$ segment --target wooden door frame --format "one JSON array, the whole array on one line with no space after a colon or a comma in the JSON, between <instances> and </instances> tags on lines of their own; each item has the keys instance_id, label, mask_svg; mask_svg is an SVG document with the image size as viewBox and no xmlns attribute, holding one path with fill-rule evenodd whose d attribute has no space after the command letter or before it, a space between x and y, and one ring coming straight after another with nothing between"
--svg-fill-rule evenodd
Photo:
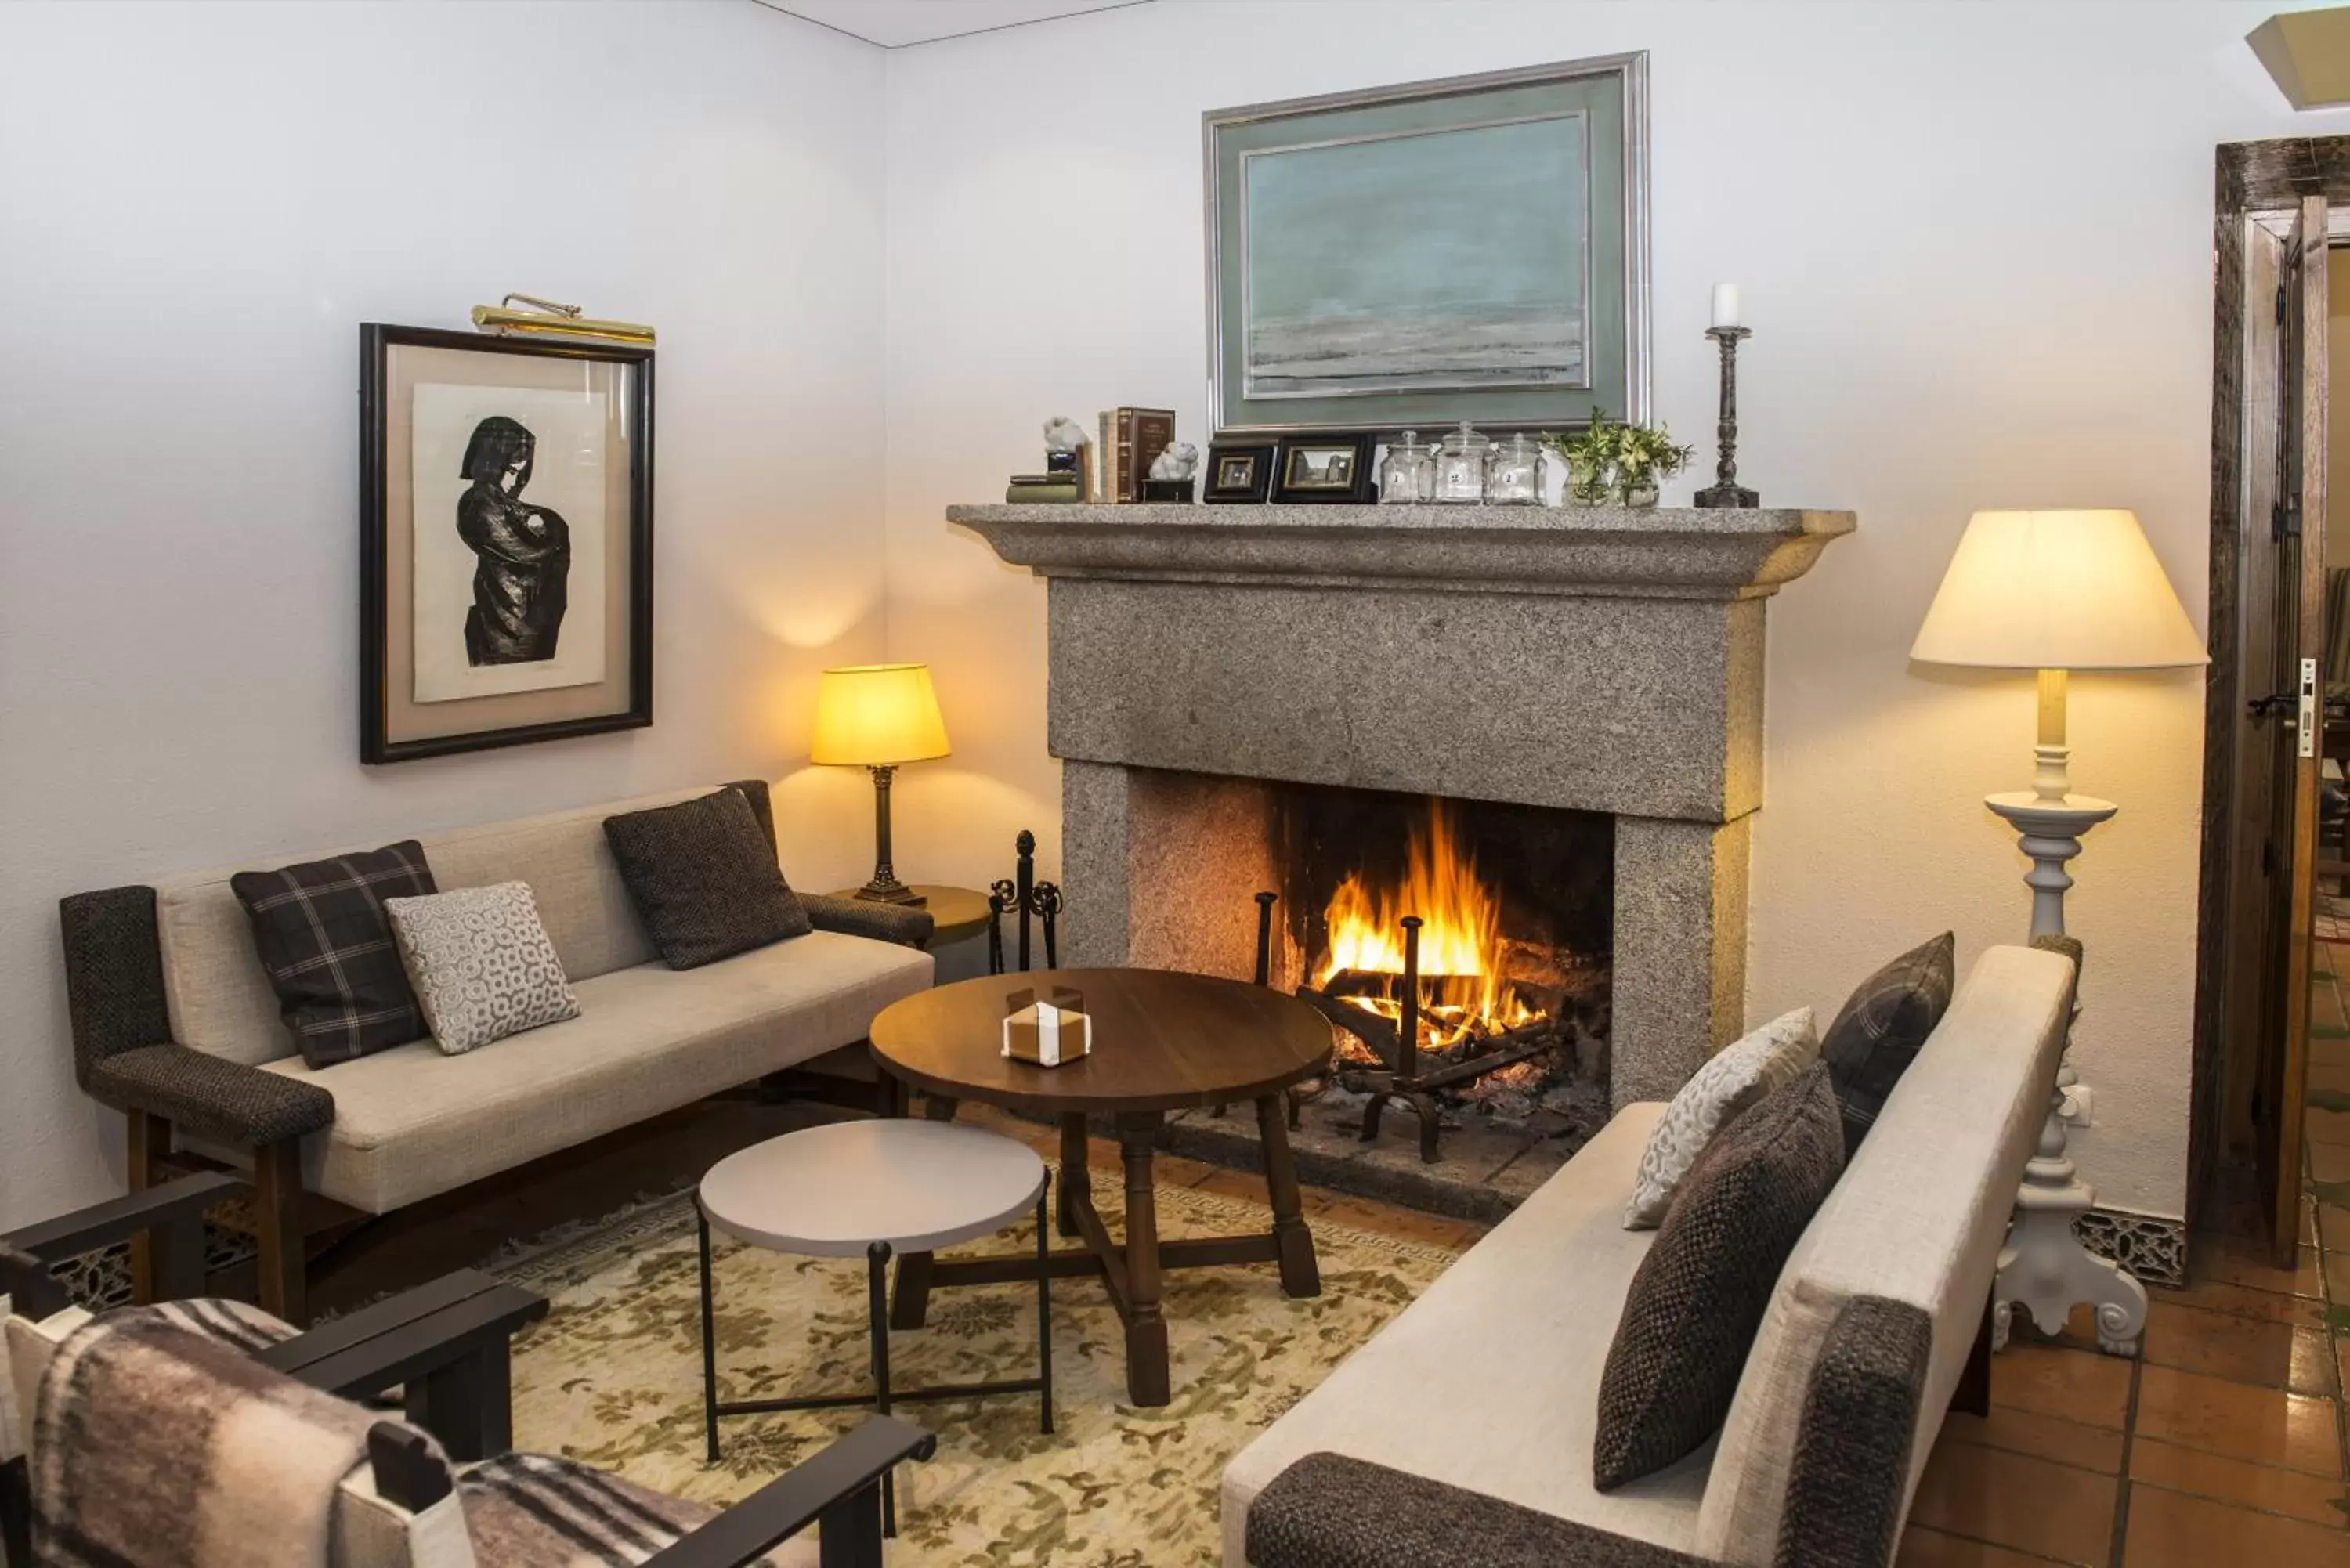
<instances>
[{"instance_id":1,"label":"wooden door frame","mask_svg":"<svg viewBox=\"0 0 2350 1568\"><path fill-rule=\"evenodd\" d=\"M2242 855L2237 836L2241 800L2237 722L2246 697L2241 562L2250 483L2243 458L2247 443L2247 351L2266 303L2247 290L2258 270L2247 246L2251 225L2264 215L2290 216L2305 196L2325 196L2338 213L2350 207L2350 136L2222 144L2216 155L2214 245L2214 317L2209 626L2200 867L2187 1214L2191 1233L2227 1147L2229 1094L2227 1042L2237 999L2229 995L2230 898Z\"/></svg>"}]
</instances>

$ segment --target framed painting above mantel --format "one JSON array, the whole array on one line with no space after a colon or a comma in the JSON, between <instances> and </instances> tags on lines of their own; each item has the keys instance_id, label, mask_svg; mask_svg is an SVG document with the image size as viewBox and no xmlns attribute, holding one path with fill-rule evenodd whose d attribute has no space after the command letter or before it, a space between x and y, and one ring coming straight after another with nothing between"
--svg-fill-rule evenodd
<instances>
[{"instance_id":1,"label":"framed painting above mantel","mask_svg":"<svg viewBox=\"0 0 2350 1568\"><path fill-rule=\"evenodd\" d=\"M652 723L653 351L639 346L491 337L457 331L367 323L361 330L360 739L362 762L380 763L640 727Z\"/></svg>"},{"instance_id":2,"label":"framed painting above mantel","mask_svg":"<svg viewBox=\"0 0 2350 1568\"><path fill-rule=\"evenodd\" d=\"M1212 111L1205 116L1211 422L1219 435L1439 428L1466 418L1486 428L1555 428L1586 422L1595 405L1613 419L1643 423L1649 414L1647 55L1637 53Z\"/></svg>"}]
</instances>

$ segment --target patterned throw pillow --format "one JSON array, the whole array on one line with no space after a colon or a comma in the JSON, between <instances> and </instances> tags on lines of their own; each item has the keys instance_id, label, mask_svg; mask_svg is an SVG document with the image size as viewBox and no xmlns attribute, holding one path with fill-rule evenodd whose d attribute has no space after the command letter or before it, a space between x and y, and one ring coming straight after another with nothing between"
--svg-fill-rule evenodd
<instances>
[{"instance_id":1,"label":"patterned throw pillow","mask_svg":"<svg viewBox=\"0 0 2350 1568\"><path fill-rule=\"evenodd\" d=\"M1766 1093L1789 1080L1816 1058L1819 1050L1812 1008L1802 1007L1773 1020L1716 1054L1681 1087L1651 1133L1626 1206L1624 1226L1631 1230L1652 1229L1662 1220L1675 1190L1719 1131Z\"/></svg>"},{"instance_id":2,"label":"patterned throw pillow","mask_svg":"<svg viewBox=\"0 0 2350 1568\"><path fill-rule=\"evenodd\" d=\"M390 924L432 1036L445 1054L458 1054L515 1033L578 1016L579 1009L526 883L515 881L423 897L390 899L386 903Z\"/></svg>"},{"instance_id":3,"label":"patterned throw pillow","mask_svg":"<svg viewBox=\"0 0 2350 1568\"><path fill-rule=\"evenodd\" d=\"M1685 1179L1633 1281L1603 1370L1593 1451L1595 1486L1604 1492L1656 1471L1694 1451L1724 1423L1782 1268L1844 1168L1838 1105L1823 1064L1814 1064L1731 1122Z\"/></svg>"},{"instance_id":4,"label":"patterned throw pillow","mask_svg":"<svg viewBox=\"0 0 2350 1568\"><path fill-rule=\"evenodd\" d=\"M319 1068L409 1043L426 1033L382 907L389 898L430 895L436 890L420 843L411 839L370 851L266 871L236 873L231 888L246 911L258 951L296 1046L309 1067Z\"/></svg>"},{"instance_id":5,"label":"patterned throw pillow","mask_svg":"<svg viewBox=\"0 0 2350 1568\"><path fill-rule=\"evenodd\" d=\"M1947 931L1887 963L1856 988L1826 1032L1820 1050L1842 1108L1847 1159L1858 1147L1898 1082L1947 1011L1954 989L1954 937Z\"/></svg>"},{"instance_id":6,"label":"patterned throw pillow","mask_svg":"<svg viewBox=\"0 0 2350 1568\"><path fill-rule=\"evenodd\" d=\"M681 804L608 817L603 825L624 883L654 946L671 969L688 970L811 931L810 919L781 874L773 844L744 792L731 786Z\"/></svg>"}]
</instances>

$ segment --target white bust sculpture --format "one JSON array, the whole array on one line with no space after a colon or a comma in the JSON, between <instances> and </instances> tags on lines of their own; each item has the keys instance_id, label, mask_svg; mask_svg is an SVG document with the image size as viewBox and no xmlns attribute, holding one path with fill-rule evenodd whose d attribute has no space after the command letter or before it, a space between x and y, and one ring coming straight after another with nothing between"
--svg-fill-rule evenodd
<instances>
[{"instance_id":1,"label":"white bust sculpture","mask_svg":"<svg viewBox=\"0 0 2350 1568\"><path fill-rule=\"evenodd\" d=\"M1174 442L1157 456L1150 465L1147 477L1155 481L1189 481L1195 475L1199 458L1197 446L1187 442Z\"/></svg>"},{"instance_id":2,"label":"white bust sculpture","mask_svg":"<svg viewBox=\"0 0 2350 1568\"><path fill-rule=\"evenodd\" d=\"M1082 426L1073 420L1059 415L1045 421L1043 431L1046 452L1055 453L1077 452L1086 443L1086 435Z\"/></svg>"}]
</instances>

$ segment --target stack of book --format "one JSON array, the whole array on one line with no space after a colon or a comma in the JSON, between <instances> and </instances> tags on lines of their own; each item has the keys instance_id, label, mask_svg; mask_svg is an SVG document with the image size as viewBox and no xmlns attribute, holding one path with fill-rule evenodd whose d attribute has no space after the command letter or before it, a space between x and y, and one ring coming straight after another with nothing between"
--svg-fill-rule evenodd
<instances>
[{"instance_id":1,"label":"stack of book","mask_svg":"<svg viewBox=\"0 0 2350 1568\"><path fill-rule=\"evenodd\" d=\"M1175 416L1171 410L1122 407L1100 413L1099 462L1092 498L1101 504L1130 504L1142 499L1141 484L1154 461L1174 441Z\"/></svg>"}]
</instances>

